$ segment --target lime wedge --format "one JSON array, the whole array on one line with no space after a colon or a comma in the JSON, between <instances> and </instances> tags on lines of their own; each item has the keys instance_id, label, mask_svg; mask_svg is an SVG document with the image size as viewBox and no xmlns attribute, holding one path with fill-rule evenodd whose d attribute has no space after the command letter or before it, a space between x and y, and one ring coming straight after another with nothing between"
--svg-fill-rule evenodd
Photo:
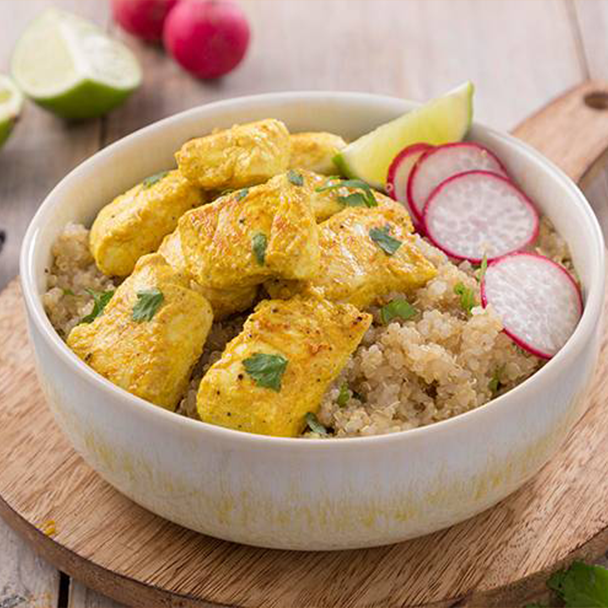
<instances>
[{"instance_id":1,"label":"lime wedge","mask_svg":"<svg viewBox=\"0 0 608 608\"><path fill-rule=\"evenodd\" d=\"M4 144L10 135L15 123L19 117L23 106L23 95L14 82L7 76L0 74L0 147Z\"/></svg>"},{"instance_id":2,"label":"lime wedge","mask_svg":"<svg viewBox=\"0 0 608 608\"><path fill-rule=\"evenodd\" d=\"M25 94L40 105L67 119L86 119L104 114L123 102L141 83L141 69L135 56L121 43L111 39L96 25L73 14L55 9L48 9L29 25L17 43L12 60L12 75Z\"/></svg>"},{"instance_id":3,"label":"lime wedge","mask_svg":"<svg viewBox=\"0 0 608 608\"><path fill-rule=\"evenodd\" d=\"M425 143L437 145L461 140L466 134L472 122L474 85L468 82L454 90L382 126L352 142L335 157L334 162L346 177L362 179L379 190L385 187L388 170L393 159L403 148L415 143Z\"/></svg>"}]
</instances>

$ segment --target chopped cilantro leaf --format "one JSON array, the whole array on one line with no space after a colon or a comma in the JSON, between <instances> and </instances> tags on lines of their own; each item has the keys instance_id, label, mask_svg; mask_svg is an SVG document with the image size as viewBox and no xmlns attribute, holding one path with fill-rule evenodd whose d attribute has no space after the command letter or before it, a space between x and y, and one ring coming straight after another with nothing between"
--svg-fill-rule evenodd
<instances>
[{"instance_id":1,"label":"chopped cilantro leaf","mask_svg":"<svg viewBox=\"0 0 608 608\"><path fill-rule=\"evenodd\" d=\"M392 256L401 246L402 242L390 236L389 231L390 229L388 225L383 228L373 228L369 230L369 236L387 255Z\"/></svg>"},{"instance_id":2,"label":"chopped cilantro leaf","mask_svg":"<svg viewBox=\"0 0 608 608\"><path fill-rule=\"evenodd\" d=\"M236 196L236 200L239 201L243 200L248 194L249 192L249 188L243 188L245 189L241 189Z\"/></svg>"},{"instance_id":3,"label":"chopped cilantro leaf","mask_svg":"<svg viewBox=\"0 0 608 608\"><path fill-rule=\"evenodd\" d=\"M594 565L587 565L581 562L574 562L568 569L559 571L552 575L547 584L549 588L556 592L564 603L565 607L595 607L608 608L608 569Z\"/></svg>"},{"instance_id":4,"label":"chopped cilantro leaf","mask_svg":"<svg viewBox=\"0 0 608 608\"><path fill-rule=\"evenodd\" d=\"M171 172L169 171L164 171L157 173L148 177L143 180L142 185L143 189L147 189L159 182Z\"/></svg>"},{"instance_id":5,"label":"chopped cilantro leaf","mask_svg":"<svg viewBox=\"0 0 608 608\"><path fill-rule=\"evenodd\" d=\"M484 277L487 270L488 263L486 254L484 254L482 261L480 265L479 270L477 276L477 281L481 283Z\"/></svg>"},{"instance_id":6,"label":"chopped cilantro leaf","mask_svg":"<svg viewBox=\"0 0 608 608\"><path fill-rule=\"evenodd\" d=\"M246 371L255 382L257 386L271 389L277 392L281 391L282 378L288 364L288 360L284 357L280 355L273 355L257 353L242 361Z\"/></svg>"},{"instance_id":7,"label":"chopped cilantro leaf","mask_svg":"<svg viewBox=\"0 0 608 608\"><path fill-rule=\"evenodd\" d=\"M362 193L352 193L348 196L344 197L342 196L338 197L338 201L343 204L350 206L362 206L360 203L354 204L355 199L351 198L354 194L358 194L357 201L361 200L364 205L370 208L375 207L378 205L371 187L364 181L356 179L352 179L348 180L342 180L337 183L328 183L324 186L316 188L317 193L342 188L350 188L362 190Z\"/></svg>"},{"instance_id":8,"label":"chopped cilantro leaf","mask_svg":"<svg viewBox=\"0 0 608 608\"><path fill-rule=\"evenodd\" d=\"M408 320L414 317L419 311L405 299L401 298L396 298L381 308L380 312L380 316L383 324L387 324L396 317L404 320Z\"/></svg>"},{"instance_id":9,"label":"chopped cilantro leaf","mask_svg":"<svg viewBox=\"0 0 608 608\"><path fill-rule=\"evenodd\" d=\"M328 430L318 419L316 415L312 412L308 412L305 416L305 419L309 429L317 434L326 435L328 434Z\"/></svg>"},{"instance_id":10,"label":"chopped cilantro leaf","mask_svg":"<svg viewBox=\"0 0 608 608\"><path fill-rule=\"evenodd\" d=\"M73 296L75 295L74 291L68 288L69 289L62 289L63 295L69 296Z\"/></svg>"},{"instance_id":11,"label":"chopped cilantro leaf","mask_svg":"<svg viewBox=\"0 0 608 608\"><path fill-rule=\"evenodd\" d=\"M132 313L132 319L137 322L150 321L154 316L160 307L164 299L163 293L157 288L152 288L138 291L137 294L138 301L134 305Z\"/></svg>"},{"instance_id":12,"label":"chopped cilantro leaf","mask_svg":"<svg viewBox=\"0 0 608 608\"><path fill-rule=\"evenodd\" d=\"M293 185L298 186L303 186L304 182L303 176L299 173L292 169L288 171L287 176L288 179Z\"/></svg>"},{"instance_id":13,"label":"chopped cilantro leaf","mask_svg":"<svg viewBox=\"0 0 608 608\"><path fill-rule=\"evenodd\" d=\"M252 241L252 248L255 258L259 265L264 265L265 261L265 255L267 247L267 237L262 233L258 233L253 236Z\"/></svg>"},{"instance_id":14,"label":"chopped cilantro leaf","mask_svg":"<svg viewBox=\"0 0 608 608\"><path fill-rule=\"evenodd\" d=\"M339 394L336 402L339 407L343 407L347 404L351 397L351 393L346 382L341 385Z\"/></svg>"},{"instance_id":15,"label":"chopped cilantro leaf","mask_svg":"<svg viewBox=\"0 0 608 608\"><path fill-rule=\"evenodd\" d=\"M349 194L348 196L338 196L338 202L346 206L355 207L366 207L368 206L365 198L363 194L359 192Z\"/></svg>"},{"instance_id":16,"label":"chopped cilantro leaf","mask_svg":"<svg viewBox=\"0 0 608 608\"><path fill-rule=\"evenodd\" d=\"M461 281L455 285L454 289L454 293L460 296L460 306L466 313L470 315L473 307L476 305L476 300L474 292L471 288L466 287Z\"/></svg>"},{"instance_id":17,"label":"chopped cilantro leaf","mask_svg":"<svg viewBox=\"0 0 608 608\"><path fill-rule=\"evenodd\" d=\"M80 323L90 323L96 319L97 317L101 315L105 307L116 291L112 290L100 292L90 289L84 290L93 298L94 304L92 312L81 319Z\"/></svg>"}]
</instances>

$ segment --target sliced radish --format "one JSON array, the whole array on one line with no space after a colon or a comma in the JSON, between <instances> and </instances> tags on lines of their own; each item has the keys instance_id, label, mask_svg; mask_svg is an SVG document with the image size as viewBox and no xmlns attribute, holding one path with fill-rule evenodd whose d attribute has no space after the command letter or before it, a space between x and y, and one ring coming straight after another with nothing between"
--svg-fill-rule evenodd
<instances>
[{"instance_id":1,"label":"sliced radish","mask_svg":"<svg viewBox=\"0 0 608 608\"><path fill-rule=\"evenodd\" d=\"M481 296L483 306L492 305L502 320L504 331L520 346L529 352L541 358L549 359L562 348L574 331L582 314L583 306L582 296L579 287L572 277L563 267L544 256L532 253L521 252L503 257L489 264L481 284Z\"/></svg>"},{"instance_id":2,"label":"sliced radish","mask_svg":"<svg viewBox=\"0 0 608 608\"><path fill-rule=\"evenodd\" d=\"M408 203L421 220L424 206L434 189L441 183L450 177L457 174L475 170L492 172L507 177L507 172L498 158L489 150L480 144L469 142L459 142L436 147L424 153L415 164L411 171L407 189Z\"/></svg>"},{"instance_id":3,"label":"sliced radish","mask_svg":"<svg viewBox=\"0 0 608 608\"><path fill-rule=\"evenodd\" d=\"M497 174L483 171L470 171L452 177L446 180L435 189L424 208L423 223L427 236L432 243L453 258L480 263L484 257L491 260L522 249L534 241L538 235L539 217L533 203L508 179Z\"/></svg>"},{"instance_id":4,"label":"sliced radish","mask_svg":"<svg viewBox=\"0 0 608 608\"><path fill-rule=\"evenodd\" d=\"M387 193L394 199L402 203L408 211L416 228L420 228L418 215L413 212L408 203L407 191L407 187L410 174L416 162L424 153L433 148L432 145L425 143L417 143L406 147L394 158L389 168L388 172L386 188Z\"/></svg>"}]
</instances>

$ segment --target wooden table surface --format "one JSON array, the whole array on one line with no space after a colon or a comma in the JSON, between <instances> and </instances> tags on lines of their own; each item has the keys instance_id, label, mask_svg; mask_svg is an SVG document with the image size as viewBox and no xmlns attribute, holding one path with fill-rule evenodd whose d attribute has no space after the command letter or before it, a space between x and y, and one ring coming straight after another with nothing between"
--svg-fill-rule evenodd
<instances>
[{"instance_id":1,"label":"wooden table surface","mask_svg":"<svg viewBox=\"0 0 608 608\"><path fill-rule=\"evenodd\" d=\"M173 113L214 100L258 92L305 89L359 90L423 100L440 93L468 78L476 82L476 119L506 131L550 99L588 77L608 79L608 0L242 0L254 30L250 54L234 74L216 83L200 83L183 72L156 47L145 46L115 30L111 24L107 0L0 0L0 72L8 70L11 48L26 23L51 3L91 18L125 40L140 58L144 68L144 85L128 103L106 118L70 126L30 104L9 143L0 152L0 230L5 236L0 252L0 289L17 273L19 247L27 224L46 194L67 172L105 145L143 126ZM0 608L35 607L109 608L118 605L68 578L38 557L0 520Z\"/></svg>"}]
</instances>

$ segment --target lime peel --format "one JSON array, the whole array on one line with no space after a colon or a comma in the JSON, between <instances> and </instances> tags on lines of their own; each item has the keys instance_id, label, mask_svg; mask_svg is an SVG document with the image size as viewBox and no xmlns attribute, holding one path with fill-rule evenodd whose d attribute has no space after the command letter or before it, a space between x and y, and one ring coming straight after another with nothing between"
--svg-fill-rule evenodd
<instances>
[{"instance_id":1,"label":"lime peel","mask_svg":"<svg viewBox=\"0 0 608 608\"><path fill-rule=\"evenodd\" d=\"M415 143L425 143L436 145L458 141L464 138L472 123L474 86L470 81L453 90L415 109L361 137L347 146L333 159L335 164L343 175L364 180L376 189L384 189L390 164L400 151L406 147Z\"/></svg>"},{"instance_id":2,"label":"lime peel","mask_svg":"<svg viewBox=\"0 0 608 608\"><path fill-rule=\"evenodd\" d=\"M23 95L15 83L7 76L0 74L0 147L6 142L10 135L14 126L20 115L23 107Z\"/></svg>"}]
</instances>

